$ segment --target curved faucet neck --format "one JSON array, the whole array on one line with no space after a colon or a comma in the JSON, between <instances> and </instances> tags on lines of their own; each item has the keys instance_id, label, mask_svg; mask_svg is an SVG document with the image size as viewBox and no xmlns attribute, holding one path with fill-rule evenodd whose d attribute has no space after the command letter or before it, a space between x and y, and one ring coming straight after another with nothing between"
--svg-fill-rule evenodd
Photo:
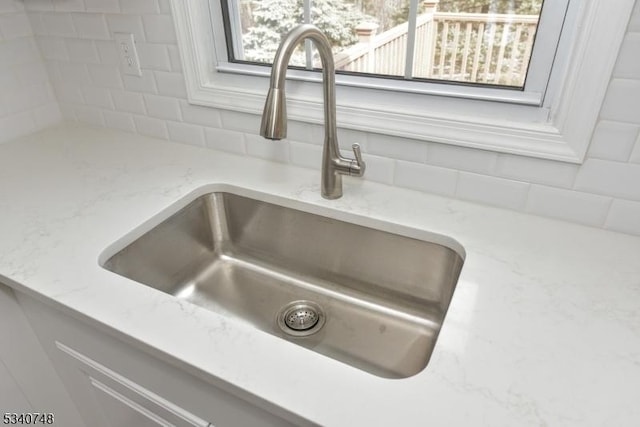
<instances>
[{"instance_id":1,"label":"curved faucet neck","mask_svg":"<svg viewBox=\"0 0 640 427\"><path fill-rule=\"evenodd\" d=\"M322 65L324 109L325 139L329 139L331 152L336 155L339 151L337 140L336 121L335 66L330 42L324 33L314 26L309 24L303 24L293 29L281 43L273 61L270 87L284 92L287 67L293 53L299 44L306 39L310 39L316 47L319 53Z\"/></svg>"}]
</instances>

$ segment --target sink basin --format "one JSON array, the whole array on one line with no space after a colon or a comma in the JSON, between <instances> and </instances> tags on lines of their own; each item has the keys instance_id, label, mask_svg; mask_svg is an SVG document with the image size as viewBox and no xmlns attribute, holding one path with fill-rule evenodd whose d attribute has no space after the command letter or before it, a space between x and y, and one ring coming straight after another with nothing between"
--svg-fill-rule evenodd
<instances>
[{"instance_id":1,"label":"sink basin","mask_svg":"<svg viewBox=\"0 0 640 427\"><path fill-rule=\"evenodd\" d=\"M117 252L103 263L104 268L143 284L227 316L247 322L261 330L370 373L387 378L404 378L420 372L427 365L452 296L463 262L461 253L445 245L355 224L226 192L214 192L200 196ZM456 246L453 240L440 236L436 240L453 242L449 246Z\"/></svg>"}]
</instances>

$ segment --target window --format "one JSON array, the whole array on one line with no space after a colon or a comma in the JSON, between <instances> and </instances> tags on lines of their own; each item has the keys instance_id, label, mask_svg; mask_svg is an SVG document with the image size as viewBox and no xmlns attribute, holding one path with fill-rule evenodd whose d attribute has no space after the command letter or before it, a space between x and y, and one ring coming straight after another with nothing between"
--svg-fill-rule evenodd
<instances>
[{"instance_id":1,"label":"window","mask_svg":"<svg viewBox=\"0 0 640 427\"><path fill-rule=\"evenodd\" d=\"M572 162L582 162L592 132L634 0L607 1L547 0L526 2L538 5L539 15L528 13L525 18L515 13L488 14L445 11L456 0L426 1L409 0L406 4L406 14L394 17L395 22L385 23L377 16L360 19L351 26L360 28L360 38L336 45L336 62L343 71L338 76L338 125L347 128ZM354 4L376 3L370 0L337 1L333 0L269 0L258 2L239 0L173 0L172 5L185 72L190 102L260 114L268 85L269 61L280 34L257 21L263 11L292 26L301 21L314 22L313 3ZM315 122L322 121L322 98L318 86L320 73L304 69L315 67L313 53L303 46L298 59L299 68L288 71L288 106L290 119ZM400 60L376 62L375 50L382 38L372 35L374 25L383 26L380 35L387 37L405 29L404 41L394 55ZM423 21L429 24L429 50L426 58L418 33ZM510 0L493 0L497 3L515 3ZM266 12L256 4L271 6ZM276 11L274 4L285 5Z\"/></svg>"},{"instance_id":2,"label":"window","mask_svg":"<svg viewBox=\"0 0 640 427\"><path fill-rule=\"evenodd\" d=\"M338 73L373 76L409 80L462 82L524 90L542 6L543 0L430 0L421 2L405 0L270 0L264 1L242 0L221 0L226 28L227 58L229 62L248 64L271 64L282 36L298 24L311 23L319 27L328 37L333 47L335 64ZM548 3L547 7L554 9L546 15L542 29L551 39L558 40L567 5L566 1ZM321 65L310 43L302 46L294 54L291 63L307 69L317 68ZM546 45L538 44L537 62L546 61L547 67L535 67L530 71L548 74L558 43Z\"/></svg>"}]
</instances>

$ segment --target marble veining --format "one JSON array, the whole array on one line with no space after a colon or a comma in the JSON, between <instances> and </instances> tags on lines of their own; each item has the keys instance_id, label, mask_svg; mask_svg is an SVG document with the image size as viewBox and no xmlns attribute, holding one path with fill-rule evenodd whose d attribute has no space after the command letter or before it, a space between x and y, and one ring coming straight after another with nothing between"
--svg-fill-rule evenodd
<instances>
[{"instance_id":1,"label":"marble veining","mask_svg":"<svg viewBox=\"0 0 640 427\"><path fill-rule=\"evenodd\" d=\"M324 426L418 426L633 426L640 417L640 275L640 238L617 233L345 178L344 198L326 202L319 194L319 172L111 131L68 125L35 134L0 146L0 281L31 295L54 301L59 307L108 326L188 365L228 383ZM286 342L244 324L138 284L99 267L99 256L132 231L146 226L171 205L202 187L254 192L284 203L303 204L306 210L366 224L384 220L390 230L439 233L458 241L466 253L465 265L429 365L423 372L402 380L383 379ZM295 389L309 381L316 385L301 396Z\"/></svg>"}]
</instances>

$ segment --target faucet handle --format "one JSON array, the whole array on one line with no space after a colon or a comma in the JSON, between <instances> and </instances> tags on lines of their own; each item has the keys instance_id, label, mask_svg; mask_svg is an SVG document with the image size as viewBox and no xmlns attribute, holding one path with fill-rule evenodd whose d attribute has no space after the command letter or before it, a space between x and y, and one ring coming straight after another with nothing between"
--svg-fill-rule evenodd
<instances>
[{"instance_id":1,"label":"faucet handle","mask_svg":"<svg viewBox=\"0 0 640 427\"><path fill-rule=\"evenodd\" d=\"M361 152L360 145L356 143L352 144L352 149L356 160L351 160L351 163L349 173L352 176L356 176L360 177L363 176L366 168L366 165L362 157Z\"/></svg>"}]
</instances>

